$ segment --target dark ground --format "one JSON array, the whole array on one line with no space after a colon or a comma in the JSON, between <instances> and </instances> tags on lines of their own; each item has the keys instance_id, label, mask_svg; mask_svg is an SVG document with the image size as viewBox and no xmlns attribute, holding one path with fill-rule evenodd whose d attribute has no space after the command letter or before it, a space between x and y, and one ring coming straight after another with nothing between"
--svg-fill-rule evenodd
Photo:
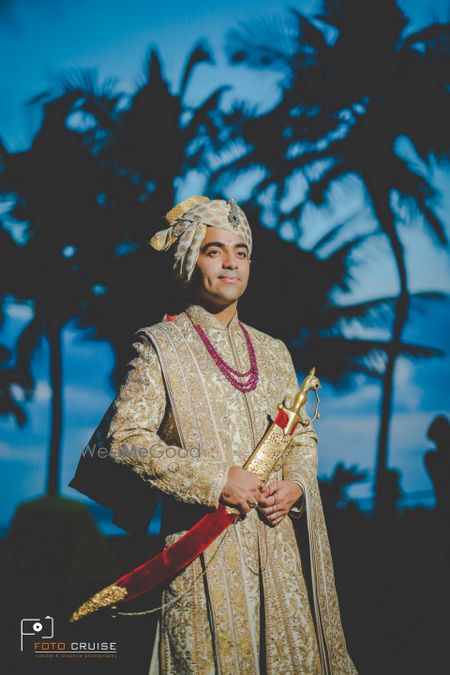
<instances>
[{"instance_id":1,"label":"dark ground","mask_svg":"<svg viewBox=\"0 0 450 675\"><path fill-rule=\"evenodd\" d=\"M338 512L328 519L342 616L349 650L361 675L448 675L450 671L450 597L449 568L444 560L433 513L425 510L408 511L401 519L378 524L356 512ZM94 592L111 581L70 584L59 578L46 579L41 576L31 583L15 572L11 544L3 539L0 549L0 591L4 610L1 616L1 675L47 674L63 675L67 673L147 675L157 615L111 618L107 615L95 615L76 624L67 624L67 618L71 611ZM55 619L55 641L118 642L118 655L115 659L53 658L38 659L32 652L33 638L25 638L24 652L20 652L20 620L25 617L42 618L48 614ZM107 540L120 569L124 572L144 560L157 550L159 543L157 539L138 540L130 537L112 537ZM159 597L145 597L135 609L157 606Z\"/></svg>"}]
</instances>

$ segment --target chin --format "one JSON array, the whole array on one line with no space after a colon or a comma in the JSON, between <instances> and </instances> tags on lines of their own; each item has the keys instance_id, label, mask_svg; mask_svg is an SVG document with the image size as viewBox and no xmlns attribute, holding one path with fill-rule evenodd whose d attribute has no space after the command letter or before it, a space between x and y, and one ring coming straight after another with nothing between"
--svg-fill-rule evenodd
<instances>
[{"instance_id":1,"label":"chin","mask_svg":"<svg viewBox=\"0 0 450 675\"><path fill-rule=\"evenodd\" d=\"M240 288L231 288L227 289L222 289L217 293L217 297L222 299L223 301L228 303L233 302L239 299L243 293L244 289Z\"/></svg>"},{"instance_id":2,"label":"chin","mask_svg":"<svg viewBox=\"0 0 450 675\"><path fill-rule=\"evenodd\" d=\"M208 293L201 296L207 303L218 308L220 307L224 308L232 304L237 301L241 294Z\"/></svg>"},{"instance_id":3,"label":"chin","mask_svg":"<svg viewBox=\"0 0 450 675\"><path fill-rule=\"evenodd\" d=\"M216 294L218 295L211 296L210 301L211 303L224 308L232 304L237 301L240 296L225 296L221 294Z\"/></svg>"},{"instance_id":4,"label":"chin","mask_svg":"<svg viewBox=\"0 0 450 675\"><path fill-rule=\"evenodd\" d=\"M219 287L213 287L207 288L203 287L199 289L198 296L208 303L219 306L226 306L235 302L242 296L245 291L246 287L241 285L239 287L233 286L225 286L221 284Z\"/></svg>"}]
</instances>

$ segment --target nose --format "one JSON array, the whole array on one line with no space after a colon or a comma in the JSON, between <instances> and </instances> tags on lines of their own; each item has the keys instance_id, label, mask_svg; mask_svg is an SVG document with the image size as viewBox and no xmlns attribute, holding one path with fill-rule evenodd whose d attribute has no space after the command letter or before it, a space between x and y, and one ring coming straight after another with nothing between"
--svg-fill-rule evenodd
<instances>
[{"instance_id":1,"label":"nose","mask_svg":"<svg viewBox=\"0 0 450 675\"><path fill-rule=\"evenodd\" d=\"M223 267L226 269L237 269L238 265L238 261L235 255L231 252L226 252L223 259Z\"/></svg>"}]
</instances>

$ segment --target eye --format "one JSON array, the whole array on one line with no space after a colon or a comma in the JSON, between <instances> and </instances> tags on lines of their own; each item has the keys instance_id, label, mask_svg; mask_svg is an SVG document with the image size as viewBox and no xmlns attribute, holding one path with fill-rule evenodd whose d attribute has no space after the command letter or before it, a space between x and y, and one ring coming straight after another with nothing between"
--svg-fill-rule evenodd
<instances>
[{"instance_id":1,"label":"eye","mask_svg":"<svg viewBox=\"0 0 450 675\"><path fill-rule=\"evenodd\" d=\"M209 249L207 253L208 256L211 257L215 257L217 256L215 255L220 253L219 249Z\"/></svg>"},{"instance_id":2,"label":"eye","mask_svg":"<svg viewBox=\"0 0 450 675\"><path fill-rule=\"evenodd\" d=\"M237 255L242 258L247 258L247 252L245 251L239 251Z\"/></svg>"}]
</instances>

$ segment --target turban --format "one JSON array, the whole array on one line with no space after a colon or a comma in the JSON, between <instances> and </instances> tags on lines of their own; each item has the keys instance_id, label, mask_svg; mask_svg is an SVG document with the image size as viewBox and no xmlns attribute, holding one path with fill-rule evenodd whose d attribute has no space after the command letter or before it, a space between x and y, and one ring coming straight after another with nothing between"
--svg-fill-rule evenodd
<instances>
[{"instance_id":1,"label":"turban","mask_svg":"<svg viewBox=\"0 0 450 675\"><path fill-rule=\"evenodd\" d=\"M175 245L173 270L176 276L184 285L188 285L191 279L203 240L208 226L221 228L239 234L247 246L251 255L252 243L252 237L250 227L245 214L233 198L226 201L221 199L213 200L200 196L192 196L177 205L164 216L171 226L156 233L149 242L152 247L158 251L166 251Z\"/></svg>"}]
</instances>

